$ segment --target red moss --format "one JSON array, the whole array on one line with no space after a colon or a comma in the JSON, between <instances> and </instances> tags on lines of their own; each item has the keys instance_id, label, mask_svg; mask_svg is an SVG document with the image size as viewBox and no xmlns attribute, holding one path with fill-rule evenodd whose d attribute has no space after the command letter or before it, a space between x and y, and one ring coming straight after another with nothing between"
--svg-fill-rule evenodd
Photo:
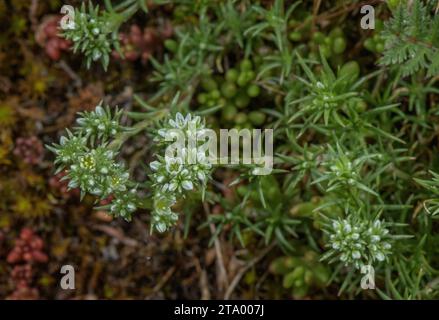
<instances>
[{"instance_id":1,"label":"red moss","mask_svg":"<svg viewBox=\"0 0 439 320\"><path fill-rule=\"evenodd\" d=\"M170 23L166 22L161 28L145 27L142 31L138 25L131 25L128 33L119 33L121 48L126 60L135 61L139 59L145 64L151 56L160 49L164 40L172 36L173 29ZM118 52L113 51L113 57L120 59L121 58Z\"/></svg>"},{"instance_id":2,"label":"red moss","mask_svg":"<svg viewBox=\"0 0 439 320\"><path fill-rule=\"evenodd\" d=\"M32 266L29 264L26 264L22 265L15 265L11 272L11 278L14 283L16 288L23 288L28 287L28 284L32 281L33 273Z\"/></svg>"},{"instance_id":3,"label":"red moss","mask_svg":"<svg viewBox=\"0 0 439 320\"><path fill-rule=\"evenodd\" d=\"M14 286L14 291L6 299L13 300L34 300L39 298L39 293L37 289L32 287L31 285L34 274L32 265L35 263L45 263L48 261L48 257L43 251L44 244L42 239L38 236L29 228L23 228L18 239L15 242L14 248L10 252L7 257L7 262L10 264L15 264L11 270L10 277Z\"/></svg>"},{"instance_id":4,"label":"red moss","mask_svg":"<svg viewBox=\"0 0 439 320\"><path fill-rule=\"evenodd\" d=\"M39 299L39 294L37 289L29 287L25 286L27 287L24 287L16 288L13 293L6 298L8 300L35 300Z\"/></svg>"},{"instance_id":5,"label":"red moss","mask_svg":"<svg viewBox=\"0 0 439 320\"><path fill-rule=\"evenodd\" d=\"M35 235L31 229L27 228L23 228L20 234L20 238L16 240L14 248L10 252L7 257L7 263L14 264L22 262L31 263L47 263L48 259L47 255L43 251L43 240L39 236Z\"/></svg>"},{"instance_id":6,"label":"red moss","mask_svg":"<svg viewBox=\"0 0 439 320\"><path fill-rule=\"evenodd\" d=\"M25 162L32 165L36 165L42 160L44 152L44 148L42 143L35 135L30 137L20 137L16 139L15 147L13 153L17 157L22 159Z\"/></svg>"},{"instance_id":7,"label":"red moss","mask_svg":"<svg viewBox=\"0 0 439 320\"><path fill-rule=\"evenodd\" d=\"M71 45L71 42L61 37L60 38L59 22L62 16L55 15L45 16L37 31L35 36L37 43L41 46L45 48L46 53L50 59L55 61L59 60L63 51L67 51Z\"/></svg>"}]
</instances>

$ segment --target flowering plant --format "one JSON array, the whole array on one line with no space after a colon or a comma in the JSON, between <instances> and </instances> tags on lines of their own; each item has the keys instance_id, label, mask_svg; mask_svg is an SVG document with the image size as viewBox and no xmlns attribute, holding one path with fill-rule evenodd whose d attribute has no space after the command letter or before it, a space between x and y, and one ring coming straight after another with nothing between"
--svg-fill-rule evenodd
<instances>
[{"instance_id":1,"label":"flowering plant","mask_svg":"<svg viewBox=\"0 0 439 320\"><path fill-rule=\"evenodd\" d=\"M176 199L184 196L185 192L200 188L204 191L212 170L212 166L207 160L206 151L202 151L198 144L190 148L182 146L174 154L162 156L158 156L158 159L149 164L153 172L150 176L154 192L154 205L152 225L157 231L161 232L166 231L169 227L174 225L177 219L177 215L170 208L176 203ZM199 116L194 116L187 114L185 118L181 113L177 113L175 117L168 120L158 131L157 142L166 147L171 139L172 129L177 129L185 135L184 142L189 135L193 138L201 135L204 131L205 125Z\"/></svg>"},{"instance_id":2,"label":"flowering plant","mask_svg":"<svg viewBox=\"0 0 439 320\"><path fill-rule=\"evenodd\" d=\"M180 211L190 212L184 222L185 236L191 229L191 216L202 209L188 200L201 197L206 220L202 227L209 227L212 244L228 237L231 246L245 246L248 250L262 248L265 256L274 248L283 255L292 256L296 248L305 247L322 259L296 263L295 270L274 272L285 276L285 287L307 292L311 285L321 288L324 279L340 285L340 293L350 297L359 293L355 290L363 266L372 265L385 288L370 295L386 298L437 297L439 291L429 292L437 276L437 255L433 254L439 240L434 233L439 204L436 146L438 106L438 14L432 1L394 1L380 5L380 19L388 19L387 23L378 22L376 31L355 29L355 37L347 37L344 22L347 10L354 16L362 4L336 1L337 10L332 10L330 1L303 2L297 1L193 1L181 0L166 8L173 10L175 34L164 42L164 56L150 57L153 84L145 100L136 95L126 114L100 105L93 111L80 113L77 126L49 148L56 154L57 173L65 170L69 188L80 188L82 196L92 194L99 200L112 198L104 207L113 215L129 219L137 209L146 209L151 213L150 230L162 233L177 225ZM64 36L73 42L73 48L85 55L86 64L100 60L105 68L111 67L109 51L118 50L117 32L120 26L139 10L147 11L145 1L126 0L113 7L108 0L104 11L90 5L77 10L75 18L76 28L64 31ZM262 127L274 130L274 169L269 176L259 177L261 167L238 164L214 170L201 139L208 129L230 128L248 130ZM148 144L128 167L122 159L127 154L124 142L140 133ZM132 174L143 159L147 162L139 174ZM314 275L311 269L314 264L323 270ZM319 10L331 10L330 14L319 14ZM179 143L179 138L192 143ZM402 227L402 236L395 228Z\"/></svg>"},{"instance_id":3,"label":"flowering plant","mask_svg":"<svg viewBox=\"0 0 439 320\"><path fill-rule=\"evenodd\" d=\"M323 260L332 257L332 261L338 259L346 265L351 265L358 269L365 265L372 265L376 262L383 262L391 252L391 238L389 231L386 227L386 223L379 220L363 220L355 215L350 215L345 219L332 220L328 227L329 241L328 246L330 249L322 258Z\"/></svg>"}]
</instances>

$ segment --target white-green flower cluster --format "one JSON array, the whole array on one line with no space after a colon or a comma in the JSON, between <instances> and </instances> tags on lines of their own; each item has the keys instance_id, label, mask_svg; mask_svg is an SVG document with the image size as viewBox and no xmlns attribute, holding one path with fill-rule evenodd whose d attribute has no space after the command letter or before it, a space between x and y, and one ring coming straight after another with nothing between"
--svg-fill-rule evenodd
<instances>
[{"instance_id":1,"label":"white-green flower cluster","mask_svg":"<svg viewBox=\"0 0 439 320\"><path fill-rule=\"evenodd\" d=\"M324 257L324 259L332 257L331 261L339 260L347 266L352 266L359 268L364 265L371 265L376 261L380 262L385 260L390 253L391 248L389 231L386 227L386 223L379 220L375 220L371 221L362 219L358 217L351 216L345 219L333 220L327 231L329 234L329 243L330 251Z\"/></svg>"},{"instance_id":2,"label":"white-green flower cluster","mask_svg":"<svg viewBox=\"0 0 439 320\"><path fill-rule=\"evenodd\" d=\"M136 203L138 200L136 187L131 189L124 192L116 193L117 197L112 200L111 204L107 207L110 211L111 214L115 216L119 216L127 220L131 220L132 215L137 208Z\"/></svg>"},{"instance_id":3,"label":"white-green flower cluster","mask_svg":"<svg viewBox=\"0 0 439 320\"><path fill-rule=\"evenodd\" d=\"M67 136L62 136L60 139L60 144L54 144L54 146L47 146L48 149L55 153L57 157L54 162L57 167L56 174L63 170L67 164L71 163L77 159L77 155L80 153L86 152L87 148L87 140L85 137L74 135L71 131L67 129Z\"/></svg>"},{"instance_id":4,"label":"white-green flower cluster","mask_svg":"<svg viewBox=\"0 0 439 320\"><path fill-rule=\"evenodd\" d=\"M79 51L85 55L87 68L89 68L92 61L100 60L105 69L107 68L109 61L110 53L112 52L114 45L116 39L112 36L113 31L111 20L107 13L100 14L98 6L94 7L90 1L87 12L84 2L80 9L75 9L74 24L74 28L64 30L63 36L67 39L73 41L73 48L74 52Z\"/></svg>"},{"instance_id":5,"label":"white-green flower cluster","mask_svg":"<svg viewBox=\"0 0 439 320\"><path fill-rule=\"evenodd\" d=\"M69 185L70 188L79 188L83 191L104 198L116 193L126 192L129 179L129 174L122 164L114 161L115 153L104 146L98 146L97 148L86 152L77 154L77 161L70 165L67 176L70 180Z\"/></svg>"},{"instance_id":6,"label":"white-green flower cluster","mask_svg":"<svg viewBox=\"0 0 439 320\"><path fill-rule=\"evenodd\" d=\"M122 128L119 123L120 113L116 111L116 116L112 117L109 108L104 110L101 106L97 106L95 111L82 113L78 121L79 127L75 128L74 132L67 131L67 136L60 139L60 143L46 147L56 154L57 173L65 169L67 174L62 178L69 181L68 185L69 189L79 188L81 192L81 197L88 193L97 196L98 200L113 199L106 207L112 214L129 219L136 208L137 198L135 185L130 179L128 171L123 164L116 160L117 152L108 147L108 139L121 132ZM99 139L100 146L93 147L95 140Z\"/></svg>"},{"instance_id":7,"label":"white-green flower cluster","mask_svg":"<svg viewBox=\"0 0 439 320\"><path fill-rule=\"evenodd\" d=\"M313 99L311 104L313 109L320 110L331 110L337 108L338 104L336 98L335 100L335 95L331 90L331 88L329 88L324 84L322 82L318 81L315 86L315 98Z\"/></svg>"},{"instance_id":8,"label":"white-green flower cluster","mask_svg":"<svg viewBox=\"0 0 439 320\"><path fill-rule=\"evenodd\" d=\"M125 130L125 128L120 125L120 119L122 115L122 110L115 109L114 116L110 110L109 106L102 107L102 102L92 111L85 111L78 114L80 117L75 121L80 125L76 129L78 133L90 139L93 144L96 139L105 141L109 138Z\"/></svg>"},{"instance_id":9,"label":"white-green flower cluster","mask_svg":"<svg viewBox=\"0 0 439 320\"><path fill-rule=\"evenodd\" d=\"M373 158L379 158L380 154L372 154L356 157L349 152L345 152L341 146L337 143L337 149L334 149L332 146L328 145L329 152L326 157L327 159L322 163L324 170L319 178L313 183L327 182L327 191L333 191L341 189L347 189L356 188L365 192L376 195L375 191L369 188L363 181L360 175L361 169L366 161Z\"/></svg>"},{"instance_id":10,"label":"white-green flower cluster","mask_svg":"<svg viewBox=\"0 0 439 320\"><path fill-rule=\"evenodd\" d=\"M176 197L172 193L168 192L164 192L156 191L153 200L154 210L152 214L151 223L151 227L161 233L166 231L170 227L176 224L178 220L178 215L170 209L176 202Z\"/></svg>"},{"instance_id":11,"label":"white-green flower cluster","mask_svg":"<svg viewBox=\"0 0 439 320\"><path fill-rule=\"evenodd\" d=\"M176 203L176 199L184 196L186 192L194 190L200 187L204 188L210 176L212 165L208 162L206 151L202 151L199 143L196 139L205 133L205 125L203 120L198 116L193 117L190 113L185 118L181 113L177 113L174 119L170 119L158 132L158 141L162 146L169 147L173 141L174 137L179 134L185 143L181 145L168 155L167 151L165 156L158 156L156 161L151 162L150 166L153 171L151 175L152 185L154 192L154 208L152 222L152 227L162 233L175 224L178 218L177 214L172 211L171 207ZM195 139L195 144L190 148L186 143L191 139Z\"/></svg>"}]
</instances>

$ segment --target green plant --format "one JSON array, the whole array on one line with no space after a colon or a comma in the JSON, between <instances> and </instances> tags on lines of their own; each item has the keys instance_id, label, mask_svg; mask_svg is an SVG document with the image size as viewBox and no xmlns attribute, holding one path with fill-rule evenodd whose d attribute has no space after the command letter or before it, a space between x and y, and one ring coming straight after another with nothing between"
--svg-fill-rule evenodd
<instances>
[{"instance_id":1,"label":"green plant","mask_svg":"<svg viewBox=\"0 0 439 320\"><path fill-rule=\"evenodd\" d=\"M392 18L387 23L382 35L386 44L384 54L380 62L384 65L393 65L397 64L400 68L403 76L409 75L414 73L421 69L427 69L427 76L433 76L439 73L439 16L431 13L435 5L433 1L427 1L427 5L420 1L414 1L412 5L405 4L404 1L395 8Z\"/></svg>"},{"instance_id":2,"label":"green plant","mask_svg":"<svg viewBox=\"0 0 439 320\"><path fill-rule=\"evenodd\" d=\"M432 179L430 180L415 178L416 183L417 182L427 189L433 193L436 197L425 201L424 204L426 211L434 216L436 216L439 212L439 199L436 198L439 194L439 176L437 173L430 171L431 175L432 175Z\"/></svg>"},{"instance_id":3,"label":"green plant","mask_svg":"<svg viewBox=\"0 0 439 320\"><path fill-rule=\"evenodd\" d=\"M385 260L391 249L389 231L383 223L379 220L361 220L357 215L349 215L347 219L340 219L331 221L331 224L327 226L327 230L330 239L328 245L331 249L321 258L324 260L332 256L336 256L341 261L347 265L352 265L359 269L365 265L371 265L376 261L381 262Z\"/></svg>"},{"instance_id":4,"label":"green plant","mask_svg":"<svg viewBox=\"0 0 439 320\"><path fill-rule=\"evenodd\" d=\"M284 288L291 290L291 294L298 299L302 298L308 295L311 290L318 288L324 288L330 276L329 271L324 265L318 261L318 254L310 250L305 252L299 256L286 256L275 259L270 266L270 271L276 275L282 275L283 279L282 284Z\"/></svg>"},{"instance_id":5,"label":"green plant","mask_svg":"<svg viewBox=\"0 0 439 320\"><path fill-rule=\"evenodd\" d=\"M177 220L177 216L170 208L176 203L176 199L184 196L185 192L201 188L205 190L207 181L209 180L212 166L207 160L207 154L200 150L200 142L191 148L189 146L176 151L182 153L179 155L172 155L158 156L158 160L151 162L150 167L154 171L151 176L154 204L152 226L160 232L164 232L175 224ZM168 121L158 130L157 139L159 144L170 144L169 142L173 140L171 129L178 129L183 131L186 135L185 139L196 139L204 131L205 125L200 117L189 114L184 117L181 113L177 113L175 118ZM189 161L191 157L193 161Z\"/></svg>"},{"instance_id":6,"label":"green plant","mask_svg":"<svg viewBox=\"0 0 439 320\"><path fill-rule=\"evenodd\" d=\"M110 139L115 138L116 134L125 131L119 124L120 112L116 111L115 116L111 115L108 107L97 106L94 112L83 112L76 122L80 125L72 132L67 130L67 136L61 137L60 143L46 147L56 154L55 163L57 167L56 173L66 170L67 174L62 180L69 180L69 188L79 188L81 192L81 198L87 193L93 194L98 198L97 202L106 199L111 196L115 198L107 206L111 213L129 220L137 207L136 183L132 181L126 168L121 162L117 161L118 150L116 150L109 145Z\"/></svg>"},{"instance_id":7,"label":"green plant","mask_svg":"<svg viewBox=\"0 0 439 320\"><path fill-rule=\"evenodd\" d=\"M92 1L86 5L84 1L80 8L76 8L72 22L74 23L72 28L66 28L63 32L64 37L69 40L73 41L73 52L79 51L84 55L87 68L89 68L93 61L101 61L103 68L107 69L109 62L110 54L113 49L117 49L120 55L123 56L119 43L119 35L118 33L119 27L141 8L146 12L148 11L144 0L125 0L114 7L109 0L105 1L105 10L101 12L99 6L93 6Z\"/></svg>"},{"instance_id":8,"label":"green plant","mask_svg":"<svg viewBox=\"0 0 439 320\"><path fill-rule=\"evenodd\" d=\"M284 270L272 272L283 275L284 286L295 295L302 297L317 289L335 285L345 297L401 298L438 297L438 290L430 288L438 276L436 219L439 209L437 173L432 180L422 179L426 171L438 171L437 147L438 91L438 17L430 2L416 1L391 3L391 12L381 5L382 21L388 14L393 15L372 34L365 32L363 38L349 36L351 25L342 14L317 16L308 13L315 9L307 2L274 0L272 4L230 0L225 2L205 1L176 1L174 9L176 36L165 43L167 50L163 57L152 58L154 93L145 100L135 95L135 110L128 112L128 124L121 125L121 112L98 106L95 111L81 114L77 126L50 149L55 153L58 170L67 170L70 187L80 187L83 194L92 193L98 200L114 197L106 207L112 214L129 219L138 207L151 212L150 229L163 232L178 225L178 210L191 198L202 200L207 217L203 225L211 230L211 244L227 235L231 244L255 250L274 245L273 255L283 255L278 264L288 265ZM241 128L263 127L274 130L275 166L271 176L255 176L252 165L215 166L204 164L186 164L186 156L205 158L195 150L183 149L180 158L163 154L172 141L166 137L170 129L183 129L186 137L198 134L208 128L218 129L223 126ZM122 163L124 142L146 132L149 138L148 151L143 151L148 179L137 182L129 173L135 171ZM112 27L98 39L103 43L84 47L87 61L93 60L93 53L107 65L109 48L117 46L109 36L117 29ZM367 265L374 266L379 291L364 293L360 286L361 268ZM190 217L185 220L185 235L191 230L191 218L201 210L194 205ZM96 21L109 19L106 13L89 7ZM77 33L79 47L87 41L87 36ZM221 209L214 214L208 210L211 203ZM334 1L337 10L343 7L344 2ZM329 10L329 2L321 5L321 10ZM137 2L131 1L127 8L137 7ZM355 58L360 51L365 57Z\"/></svg>"}]
</instances>

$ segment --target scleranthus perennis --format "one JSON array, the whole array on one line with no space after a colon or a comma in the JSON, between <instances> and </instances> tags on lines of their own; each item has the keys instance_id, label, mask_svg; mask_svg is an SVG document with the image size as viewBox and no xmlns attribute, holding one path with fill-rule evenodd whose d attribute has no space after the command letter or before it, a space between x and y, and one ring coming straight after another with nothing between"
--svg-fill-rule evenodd
<instances>
[{"instance_id":1,"label":"scleranthus perennis","mask_svg":"<svg viewBox=\"0 0 439 320\"><path fill-rule=\"evenodd\" d=\"M225 241L233 251L245 246L244 260L265 252L263 259L274 259L280 254L300 260L310 251L324 259L319 263L329 275L314 289L306 286L318 282L310 280L316 264L307 262L285 281L288 286L312 298L332 292L332 287L340 287L343 298L363 297L410 298L437 297L438 238L435 232L439 209L439 176L423 180L427 172L438 172L437 129L439 110L437 66L437 22L436 1L404 0L375 3L376 27L374 31L361 29L360 3L352 1L287 1L193 1L183 0L161 7L165 1L155 1L147 21L137 14L134 23L159 29L161 20L170 20L174 33L152 55L149 67L118 59L105 82L124 70L118 79L127 80L136 95L125 94L127 113L101 106L94 111L81 113L75 127L54 148L58 170L65 170L70 185L109 203L104 209L127 219L137 208L151 213L149 226L154 233L171 232L176 225L187 236L217 244ZM200 142L186 144L171 152L176 137L200 137L207 128L249 131L273 129L273 170L265 177L256 176L261 169L254 163L212 167ZM107 0L105 9L83 8L85 21L78 21L77 38L73 43L86 54L86 64L93 60L93 54L106 65L109 49L118 49L113 34L127 19L126 10L133 14L146 1L122 0L112 8ZM358 280L364 265L373 265L379 289L362 293ZM255 284L250 270L245 276L249 286ZM279 292L280 284L274 283L272 291ZM267 280L261 279L262 286L271 287ZM149 77L136 77L139 70ZM120 88L112 82L107 88ZM399 236L400 231L413 237ZM261 267L255 262L255 273Z\"/></svg>"},{"instance_id":2,"label":"scleranthus perennis","mask_svg":"<svg viewBox=\"0 0 439 320\"><path fill-rule=\"evenodd\" d=\"M176 199L184 196L186 192L191 191L200 187L204 189L212 171L212 166L207 160L206 150L202 150L197 139L204 133L205 125L200 117L189 114L184 117L181 113L177 113L175 117L168 120L157 132L156 141L163 146L166 154L158 157L156 161L150 163L150 166L153 171L151 178L154 197L154 209L152 213L152 223L151 227L160 232L164 232L170 227L174 225L177 219L177 215L170 208L176 203ZM170 153L166 148L170 146L176 132L182 133L184 142L194 139L198 142L192 146L180 146Z\"/></svg>"},{"instance_id":3,"label":"scleranthus perennis","mask_svg":"<svg viewBox=\"0 0 439 320\"><path fill-rule=\"evenodd\" d=\"M117 160L118 152L112 143L121 134L130 134L130 130L120 125L121 110L116 109L113 115L109 107L98 105L94 111L78 113L77 125L72 132L67 129L67 136L61 137L59 145L47 146L57 156L55 162L58 172L65 170L66 174L62 180L68 180L68 188L80 188L82 198L87 193L97 197L97 201L111 198L111 203L98 208L106 209L113 215L130 220L132 215L142 201L137 190L137 183L131 180L129 172L123 163ZM200 142L192 148L178 148L176 154L168 154L167 149L173 140L172 129L178 130L185 135L185 141L191 138L199 138L204 132L205 124L201 117L188 114L184 117L181 113L177 113L175 117L167 120L156 131L157 135L155 141L159 147L157 159L149 164L152 171L149 183L152 195L152 208L151 229L162 233L177 223L178 215L170 209L176 204L177 200L185 197L185 193L200 188L205 189L213 167L207 160L206 151L200 148Z\"/></svg>"},{"instance_id":4,"label":"scleranthus perennis","mask_svg":"<svg viewBox=\"0 0 439 320\"><path fill-rule=\"evenodd\" d=\"M86 111L78 113L79 117L76 121L79 125L76 129L79 134L89 138L92 144L97 140L103 141L107 141L110 137L114 137L117 134L122 132L127 129L120 125L120 119L122 115L122 110L116 110L112 116L109 106L107 106L104 108L99 104L93 112Z\"/></svg>"},{"instance_id":5,"label":"scleranthus perennis","mask_svg":"<svg viewBox=\"0 0 439 320\"><path fill-rule=\"evenodd\" d=\"M79 188L81 192L81 198L87 193L94 195L99 200L104 200L112 196L112 202L107 206L111 214L122 217L128 220L131 219L131 215L136 209L136 183L131 180L128 171L123 163L117 161L118 151L110 147L109 143L117 134L127 130L119 124L120 112L116 110L114 118L111 114L109 107L103 108L100 104L94 111L81 113L77 121L78 125L73 131L67 131L67 136L62 136L59 143L46 147L56 154L55 163L57 167L56 173L65 170L67 174L61 179L69 180L68 188Z\"/></svg>"},{"instance_id":6,"label":"scleranthus perennis","mask_svg":"<svg viewBox=\"0 0 439 320\"><path fill-rule=\"evenodd\" d=\"M76 9L75 12L73 28L71 28L64 30L63 34L66 39L73 41L73 51L75 52L79 51L85 55L87 68L89 67L93 61L101 60L103 67L106 69L109 63L110 54L114 47L115 40L112 36L114 29L110 16L106 13L101 13L98 6L94 7L90 1L87 9L85 3L83 3L80 9Z\"/></svg>"},{"instance_id":7,"label":"scleranthus perennis","mask_svg":"<svg viewBox=\"0 0 439 320\"><path fill-rule=\"evenodd\" d=\"M329 222L325 231L329 234L329 239L328 243L329 251L323 256L322 260L331 258L330 262L340 261L346 266L352 266L360 270L363 265L373 265L386 259L391 252L391 238L385 222L378 219L362 219L359 215L353 214L344 219L335 219Z\"/></svg>"},{"instance_id":8,"label":"scleranthus perennis","mask_svg":"<svg viewBox=\"0 0 439 320\"><path fill-rule=\"evenodd\" d=\"M123 54L120 49L119 38L118 32L121 25L141 8L145 11L147 11L146 5L144 0L128 0L121 6L113 7L110 1L105 1L105 10L101 10L98 5L94 6L90 0L87 6L84 1L80 8L76 8L74 14L71 25L65 28L62 27L62 35L67 39L73 41L73 50L75 53L79 51L84 55L87 68L90 68L92 62L100 61L105 71L109 65L110 55L113 50L117 50L123 58ZM121 7L124 10L116 10Z\"/></svg>"},{"instance_id":9,"label":"scleranthus perennis","mask_svg":"<svg viewBox=\"0 0 439 320\"><path fill-rule=\"evenodd\" d=\"M297 58L308 79L298 78L309 91L308 95L299 99L290 101L290 97L287 97L287 103L291 106L299 105L298 111L288 120L292 122L303 117L305 119L303 129L307 128L311 125L323 122L325 126L334 125L343 127L347 125L352 118L352 114L357 114L356 104L362 99L358 99L358 92L354 91L358 84L356 82L359 75L359 71L355 65L349 67L350 70L336 75L329 65L321 51L322 69L321 74L317 77L303 60L299 54Z\"/></svg>"},{"instance_id":10,"label":"scleranthus perennis","mask_svg":"<svg viewBox=\"0 0 439 320\"><path fill-rule=\"evenodd\" d=\"M370 194L377 195L375 191L366 186L362 180L360 173L362 168L367 160L380 157L380 154L373 154L360 156L356 157L349 152L345 152L341 146L337 142L337 147L335 150L330 144L328 147L329 151L324 162L322 164L324 170L319 178L312 183L318 183L327 182L327 192L336 191L342 189L346 190L351 189L352 193L358 194L354 189L362 190Z\"/></svg>"}]
</instances>

